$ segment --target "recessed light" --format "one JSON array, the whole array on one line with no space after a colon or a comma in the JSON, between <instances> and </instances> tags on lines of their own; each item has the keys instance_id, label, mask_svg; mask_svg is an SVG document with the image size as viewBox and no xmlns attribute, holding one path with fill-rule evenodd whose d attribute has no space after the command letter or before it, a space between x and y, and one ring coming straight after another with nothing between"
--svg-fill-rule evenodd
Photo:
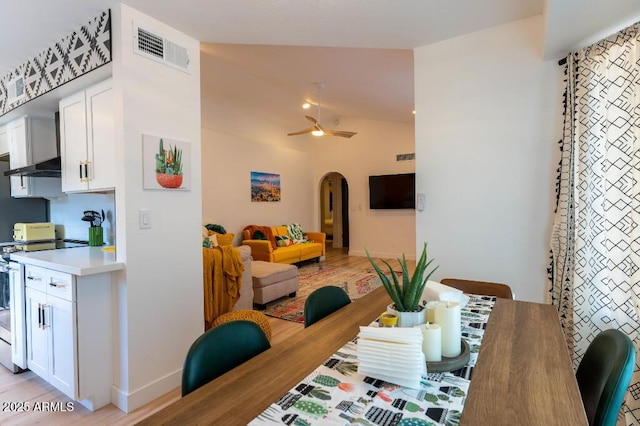
<instances>
[{"instance_id":1,"label":"recessed light","mask_svg":"<svg viewBox=\"0 0 640 426\"><path fill-rule=\"evenodd\" d=\"M302 105L303 109L309 109L311 105L309 104L311 103L305 103Z\"/></svg>"}]
</instances>

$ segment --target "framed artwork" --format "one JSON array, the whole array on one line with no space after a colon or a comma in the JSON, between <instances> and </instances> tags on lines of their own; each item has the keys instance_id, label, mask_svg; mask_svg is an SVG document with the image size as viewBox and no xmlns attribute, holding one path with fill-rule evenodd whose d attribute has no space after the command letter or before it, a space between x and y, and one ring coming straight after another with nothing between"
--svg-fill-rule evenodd
<instances>
[{"instance_id":1,"label":"framed artwork","mask_svg":"<svg viewBox=\"0 0 640 426\"><path fill-rule=\"evenodd\" d=\"M277 202L281 201L280 175L271 173L257 172L252 171L250 180L251 184L251 202Z\"/></svg>"},{"instance_id":2,"label":"framed artwork","mask_svg":"<svg viewBox=\"0 0 640 426\"><path fill-rule=\"evenodd\" d=\"M191 170L191 164L190 143L171 139L143 134L143 189L150 189L177 190L190 190Z\"/></svg>"}]
</instances>

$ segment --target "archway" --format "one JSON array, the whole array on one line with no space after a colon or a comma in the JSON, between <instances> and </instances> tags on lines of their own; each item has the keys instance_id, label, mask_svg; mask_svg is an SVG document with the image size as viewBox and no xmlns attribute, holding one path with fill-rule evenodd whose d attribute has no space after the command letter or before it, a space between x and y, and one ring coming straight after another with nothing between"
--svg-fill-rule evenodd
<instances>
[{"instance_id":1,"label":"archway","mask_svg":"<svg viewBox=\"0 0 640 426\"><path fill-rule=\"evenodd\" d=\"M321 179L320 188L320 229L327 234L328 243L331 247L338 248L349 248L349 195L347 179L341 174L337 172L329 172Z\"/></svg>"}]
</instances>

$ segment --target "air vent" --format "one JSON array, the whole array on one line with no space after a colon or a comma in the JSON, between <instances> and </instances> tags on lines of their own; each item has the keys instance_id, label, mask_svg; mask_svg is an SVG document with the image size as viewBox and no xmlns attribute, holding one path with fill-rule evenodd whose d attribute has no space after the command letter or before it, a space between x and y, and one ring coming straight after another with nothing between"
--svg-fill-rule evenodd
<instances>
[{"instance_id":1,"label":"air vent","mask_svg":"<svg viewBox=\"0 0 640 426\"><path fill-rule=\"evenodd\" d=\"M7 104L12 104L20 100L25 97L25 93L24 76L21 75L9 81L7 85Z\"/></svg>"},{"instance_id":2,"label":"air vent","mask_svg":"<svg viewBox=\"0 0 640 426\"><path fill-rule=\"evenodd\" d=\"M408 153L406 154L400 154L396 155L396 161L408 161L415 160L415 153Z\"/></svg>"},{"instance_id":3,"label":"air vent","mask_svg":"<svg viewBox=\"0 0 640 426\"><path fill-rule=\"evenodd\" d=\"M159 35L135 25L134 52L140 55L180 70L186 72L190 72L190 63L187 49Z\"/></svg>"}]
</instances>

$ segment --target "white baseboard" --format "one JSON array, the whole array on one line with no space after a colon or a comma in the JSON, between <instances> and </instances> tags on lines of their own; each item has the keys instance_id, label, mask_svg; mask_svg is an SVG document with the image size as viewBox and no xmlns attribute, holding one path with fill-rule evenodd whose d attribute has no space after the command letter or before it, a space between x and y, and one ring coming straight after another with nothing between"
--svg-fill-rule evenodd
<instances>
[{"instance_id":1,"label":"white baseboard","mask_svg":"<svg viewBox=\"0 0 640 426\"><path fill-rule=\"evenodd\" d=\"M128 393L114 386L112 388L112 404L119 408L122 412L129 413L173 390L177 387L181 386L182 374L182 368L132 392Z\"/></svg>"},{"instance_id":2,"label":"white baseboard","mask_svg":"<svg viewBox=\"0 0 640 426\"><path fill-rule=\"evenodd\" d=\"M389 259L402 259L402 253L377 252L369 252L371 257ZM349 256L357 256L366 257L367 255L364 250L353 250L349 249ZM416 256L414 255L407 255L405 259L416 261Z\"/></svg>"}]
</instances>

